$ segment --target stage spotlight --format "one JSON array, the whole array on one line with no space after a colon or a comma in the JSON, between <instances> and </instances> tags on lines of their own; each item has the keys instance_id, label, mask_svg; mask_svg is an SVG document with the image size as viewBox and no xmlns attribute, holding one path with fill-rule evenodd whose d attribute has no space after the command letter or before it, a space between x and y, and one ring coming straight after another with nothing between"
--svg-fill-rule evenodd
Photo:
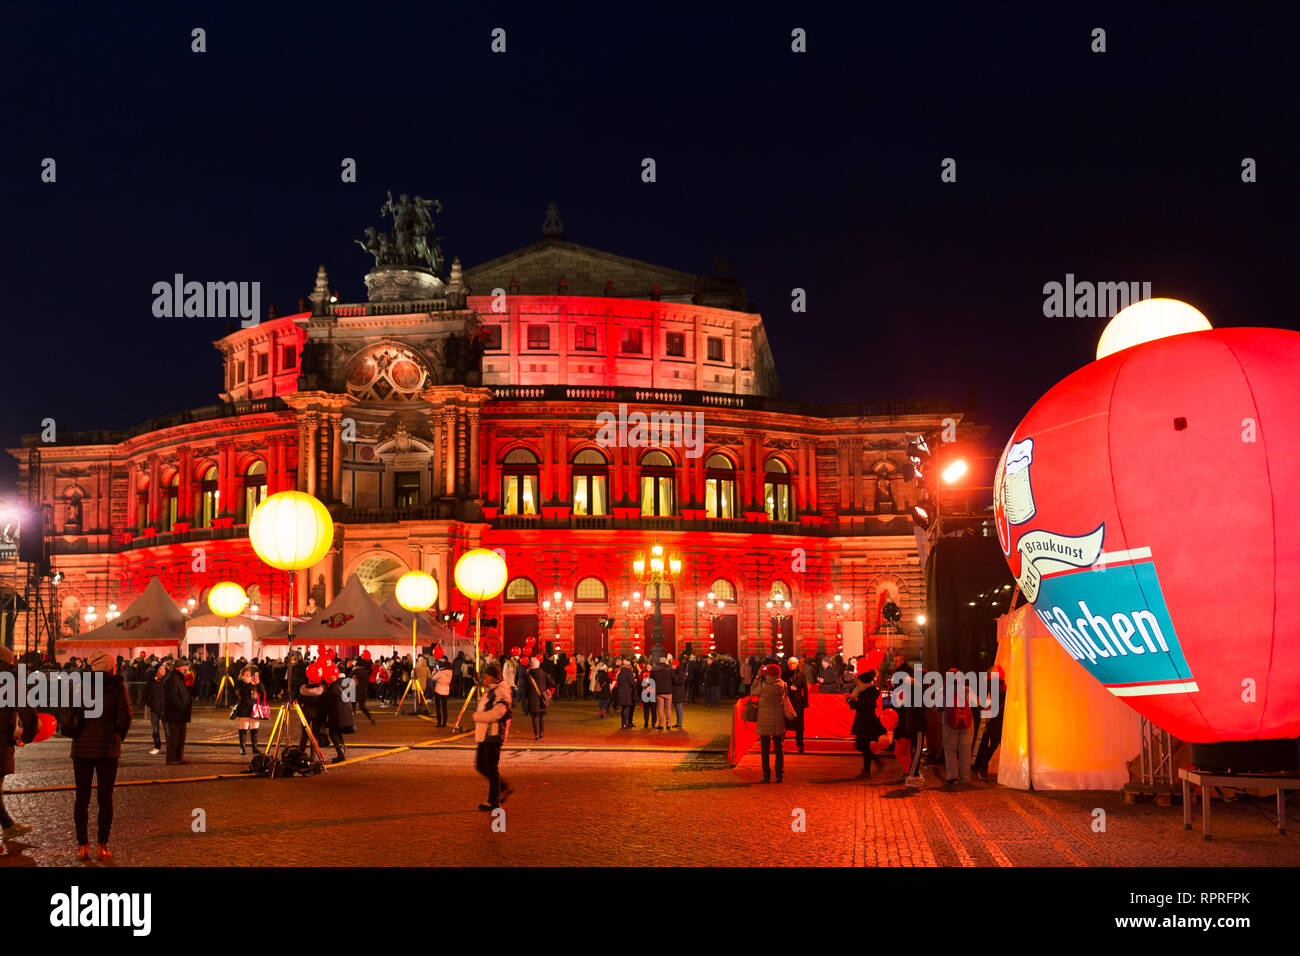
<instances>
[{"instance_id":1,"label":"stage spotlight","mask_svg":"<svg viewBox=\"0 0 1300 956\"><path fill-rule=\"evenodd\" d=\"M912 519L915 525L925 530L929 529L932 519L929 509L921 504L912 505L911 512Z\"/></svg>"},{"instance_id":2,"label":"stage spotlight","mask_svg":"<svg viewBox=\"0 0 1300 956\"><path fill-rule=\"evenodd\" d=\"M53 584L58 585L63 581L65 576L63 571L59 570L54 572L51 578Z\"/></svg>"}]
</instances>

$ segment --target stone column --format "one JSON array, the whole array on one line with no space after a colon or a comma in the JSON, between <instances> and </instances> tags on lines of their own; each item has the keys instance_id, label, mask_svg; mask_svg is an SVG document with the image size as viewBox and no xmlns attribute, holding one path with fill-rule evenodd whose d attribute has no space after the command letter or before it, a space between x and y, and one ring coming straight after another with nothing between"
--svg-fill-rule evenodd
<instances>
[{"instance_id":1,"label":"stone column","mask_svg":"<svg viewBox=\"0 0 1300 956\"><path fill-rule=\"evenodd\" d=\"M298 424L297 472L296 479L296 490L303 491L307 490L309 436L309 429L305 416Z\"/></svg>"},{"instance_id":2,"label":"stone column","mask_svg":"<svg viewBox=\"0 0 1300 956\"><path fill-rule=\"evenodd\" d=\"M318 450L318 439L319 419L315 413L310 413L307 418L307 447L305 457L305 463L307 468L306 483L306 490L308 494L318 497L317 481L319 473Z\"/></svg>"},{"instance_id":3,"label":"stone column","mask_svg":"<svg viewBox=\"0 0 1300 956\"><path fill-rule=\"evenodd\" d=\"M558 486L555 497L561 501L571 504L572 490L572 482L569 476L568 447L568 425L557 425L557 439L558 443L556 469Z\"/></svg>"},{"instance_id":4,"label":"stone column","mask_svg":"<svg viewBox=\"0 0 1300 956\"><path fill-rule=\"evenodd\" d=\"M808 443L807 453L808 467L807 496L809 511L816 511L819 507L817 461L818 442L814 439Z\"/></svg>"},{"instance_id":5,"label":"stone column","mask_svg":"<svg viewBox=\"0 0 1300 956\"><path fill-rule=\"evenodd\" d=\"M541 503L548 503L554 499L554 448L557 428L552 425L545 425L542 430L542 440L543 452L541 465L539 494Z\"/></svg>"},{"instance_id":6,"label":"stone column","mask_svg":"<svg viewBox=\"0 0 1300 956\"><path fill-rule=\"evenodd\" d=\"M799 439L796 444L795 465L795 475L793 481L794 511L797 521L797 516L806 510L807 498L807 442Z\"/></svg>"},{"instance_id":7,"label":"stone column","mask_svg":"<svg viewBox=\"0 0 1300 956\"><path fill-rule=\"evenodd\" d=\"M742 469L738 477L738 490L740 494L740 500L739 504L742 511L748 510L752 500L752 451L753 441L751 435L745 434L742 440Z\"/></svg>"},{"instance_id":8,"label":"stone column","mask_svg":"<svg viewBox=\"0 0 1300 956\"><path fill-rule=\"evenodd\" d=\"M471 498L478 499L480 495L480 473L481 463L479 450L480 436L480 413L476 410L469 412L469 461L468 465L470 494Z\"/></svg>"},{"instance_id":9,"label":"stone column","mask_svg":"<svg viewBox=\"0 0 1300 956\"><path fill-rule=\"evenodd\" d=\"M445 494L449 497L454 496L456 492L456 472L457 468L456 457L457 434L456 423L456 412L453 408L444 412L445 483Z\"/></svg>"},{"instance_id":10,"label":"stone column","mask_svg":"<svg viewBox=\"0 0 1300 956\"><path fill-rule=\"evenodd\" d=\"M152 454L147 458L149 471L148 500L147 513L150 527L158 527L160 518L160 502L161 498L159 485L161 476L160 459L157 454Z\"/></svg>"},{"instance_id":11,"label":"stone column","mask_svg":"<svg viewBox=\"0 0 1300 956\"><path fill-rule=\"evenodd\" d=\"M342 469L341 414L335 414L330 417L331 435L331 468L330 501L341 501L342 479L341 473ZM333 587L327 583L327 587Z\"/></svg>"},{"instance_id":12,"label":"stone column","mask_svg":"<svg viewBox=\"0 0 1300 956\"><path fill-rule=\"evenodd\" d=\"M95 466L97 490L97 501L94 531L104 533L108 533L111 529L111 466L104 464Z\"/></svg>"}]
</instances>

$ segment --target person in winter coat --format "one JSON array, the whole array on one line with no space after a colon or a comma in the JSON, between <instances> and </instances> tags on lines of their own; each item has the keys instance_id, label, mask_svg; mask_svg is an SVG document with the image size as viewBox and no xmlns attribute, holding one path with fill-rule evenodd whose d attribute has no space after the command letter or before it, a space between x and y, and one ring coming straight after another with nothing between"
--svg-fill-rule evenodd
<instances>
[{"instance_id":1,"label":"person in winter coat","mask_svg":"<svg viewBox=\"0 0 1300 956\"><path fill-rule=\"evenodd\" d=\"M162 683L163 721L166 727L167 764L185 764L189 762L183 757L188 725L192 716L192 698L185 680L188 662L179 660Z\"/></svg>"},{"instance_id":2,"label":"person in winter coat","mask_svg":"<svg viewBox=\"0 0 1300 956\"><path fill-rule=\"evenodd\" d=\"M786 708L788 704L788 685L780 679L780 667L776 664L765 664L751 685L751 697L756 697L758 702L757 731L760 737L763 776L762 783L771 783L770 753L775 749L775 771L777 784L783 781L784 759L783 743L786 732Z\"/></svg>"},{"instance_id":3,"label":"person in winter coat","mask_svg":"<svg viewBox=\"0 0 1300 956\"><path fill-rule=\"evenodd\" d=\"M513 789L499 774L500 751L509 729L512 698L510 690L503 684L500 669L496 664L487 664L483 670L483 687L472 719L475 726L476 754L476 770L488 780L489 792L487 801L478 805L481 811L495 811L505 801Z\"/></svg>"},{"instance_id":4,"label":"person in winter coat","mask_svg":"<svg viewBox=\"0 0 1300 956\"><path fill-rule=\"evenodd\" d=\"M974 722L979 705L971 685L960 672L951 667L945 689L945 698L955 691L954 696L942 710L941 730L947 782L945 786L950 789L960 784L964 787L970 785L970 778Z\"/></svg>"},{"instance_id":5,"label":"person in winter coat","mask_svg":"<svg viewBox=\"0 0 1300 956\"><path fill-rule=\"evenodd\" d=\"M875 670L859 673L847 698L850 707L855 713L852 729L856 747L863 755L863 770L858 774L858 778L870 778L873 763L883 767L883 760L871 752L870 745L887 732L876 713L879 691L874 685Z\"/></svg>"},{"instance_id":6,"label":"person in winter coat","mask_svg":"<svg viewBox=\"0 0 1300 956\"><path fill-rule=\"evenodd\" d=\"M610 706L612 681L607 666L602 662L595 667L593 674L593 678L595 685L595 694L598 704L598 716L601 720L609 714Z\"/></svg>"},{"instance_id":7,"label":"person in winter coat","mask_svg":"<svg viewBox=\"0 0 1300 956\"><path fill-rule=\"evenodd\" d=\"M170 672L164 664L158 664L148 675L142 694L150 722L153 742L153 747L148 753L153 756L160 755L163 747L161 732L163 725L163 684Z\"/></svg>"},{"instance_id":8,"label":"person in winter coat","mask_svg":"<svg viewBox=\"0 0 1300 956\"><path fill-rule=\"evenodd\" d=\"M643 729L650 729L652 719L655 721L653 725L656 730L658 727L657 716L655 712L656 698L655 683L648 667L642 666L639 681L641 691L640 698L642 703L643 717Z\"/></svg>"},{"instance_id":9,"label":"person in winter coat","mask_svg":"<svg viewBox=\"0 0 1300 956\"><path fill-rule=\"evenodd\" d=\"M544 719L556 682L546 670L542 668L540 659L535 657L531 659L531 667L524 678L523 685L526 697L526 708L531 718L535 741L544 737Z\"/></svg>"},{"instance_id":10,"label":"person in winter coat","mask_svg":"<svg viewBox=\"0 0 1300 956\"><path fill-rule=\"evenodd\" d=\"M1000 745L1003 720L1003 711L1005 700L1005 672L1001 666L996 664L989 670L990 686L989 699L987 706L991 715L984 723L983 732L973 766L973 770L980 779L987 781L990 760Z\"/></svg>"},{"instance_id":11,"label":"person in winter coat","mask_svg":"<svg viewBox=\"0 0 1300 956\"><path fill-rule=\"evenodd\" d=\"M260 672L251 665L247 665L241 670L236 686L238 700L235 709L235 714L237 721L241 755L246 755L245 742L249 739L254 754L259 754L258 745L258 732L260 721L269 711L265 691L261 684Z\"/></svg>"},{"instance_id":12,"label":"person in winter coat","mask_svg":"<svg viewBox=\"0 0 1300 956\"><path fill-rule=\"evenodd\" d=\"M720 703L721 699L722 667L717 657L710 656L704 668L704 680L706 691L707 706L712 707Z\"/></svg>"},{"instance_id":13,"label":"person in winter coat","mask_svg":"<svg viewBox=\"0 0 1300 956\"><path fill-rule=\"evenodd\" d=\"M448 718L448 699L450 695L453 675L449 662L444 658L440 663L432 679L433 687L433 694L432 698L434 702L437 726L446 727Z\"/></svg>"},{"instance_id":14,"label":"person in winter coat","mask_svg":"<svg viewBox=\"0 0 1300 956\"><path fill-rule=\"evenodd\" d=\"M788 697L796 715L789 723L789 728L794 730L797 749L798 753L805 753L804 735L805 727L804 715L808 704L808 684L804 669L796 664L792 667L792 671L789 681Z\"/></svg>"},{"instance_id":15,"label":"person in winter coat","mask_svg":"<svg viewBox=\"0 0 1300 956\"><path fill-rule=\"evenodd\" d=\"M622 721L621 729L632 729L636 703L639 695L637 678L629 662L625 660L620 663L616 681L616 699L621 711Z\"/></svg>"},{"instance_id":16,"label":"person in winter coat","mask_svg":"<svg viewBox=\"0 0 1300 956\"><path fill-rule=\"evenodd\" d=\"M17 824L5 809L3 801L4 776L15 773L15 746L23 746L33 741L38 729L38 716L36 711L29 707L10 706L4 703L4 696L0 694L0 828L0 840L7 841L31 831L31 826ZM13 652L8 648L0 645L0 672L11 674L10 680L17 680ZM16 738L17 724L20 720L22 726L21 737Z\"/></svg>"},{"instance_id":17,"label":"person in winter coat","mask_svg":"<svg viewBox=\"0 0 1300 956\"><path fill-rule=\"evenodd\" d=\"M72 740L70 751L75 780L74 823L78 845L77 860L90 859L88 832L89 805L92 783L97 781L96 792L98 805L96 858L101 861L113 858L108 846L113 816L113 793L121 751L121 745L129 730L132 716L124 681L116 673L115 659L103 651L96 651L89 660L97 678L103 680L98 716L92 716L83 708L75 711L70 717ZM179 682L180 690L189 695L182 676Z\"/></svg>"},{"instance_id":18,"label":"person in winter coat","mask_svg":"<svg viewBox=\"0 0 1300 956\"><path fill-rule=\"evenodd\" d=\"M342 685L335 668L329 667L324 674L325 686L322 703L324 722L330 742L336 751L336 756L330 763L339 763L347 759L346 749L343 736L355 732L354 714L350 704L343 696Z\"/></svg>"},{"instance_id":19,"label":"person in winter coat","mask_svg":"<svg viewBox=\"0 0 1300 956\"><path fill-rule=\"evenodd\" d=\"M921 789L924 782L922 767L922 739L926 729L926 714L915 679L905 671L895 671L892 679L894 687L891 697L891 703L899 718L894 730L895 754L903 770L905 785L911 790Z\"/></svg>"},{"instance_id":20,"label":"person in winter coat","mask_svg":"<svg viewBox=\"0 0 1300 956\"><path fill-rule=\"evenodd\" d=\"M666 732L673 718L672 702L673 698L673 673L667 657L662 657L654 666L651 671L651 678L654 685L656 708L656 721L661 732Z\"/></svg>"},{"instance_id":21,"label":"person in winter coat","mask_svg":"<svg viewBox=\"0 0 1300 956\"><path fill-rule=\"evenodd\" d=\"M372 668L369 660L363 657L357 659L351 668L350 675L353 680L355 699L353 706L354 714L358 710L364 714L372 724L376 723L367 706L367 697L370 689L371 673Z\"/></svg>"},{"instance_id":22,"label":"person in winter coat","mask_svg":"<svg viewBox=\"0 0 1300 956\"><path fill-rule=\"evenodd\" d=\"M684 704L686 693L687 670L679 659L673 659L672 664L673 669L672 676L672 699L676 720L674 729L683 729Z\"/></svg>"}]
</instances>

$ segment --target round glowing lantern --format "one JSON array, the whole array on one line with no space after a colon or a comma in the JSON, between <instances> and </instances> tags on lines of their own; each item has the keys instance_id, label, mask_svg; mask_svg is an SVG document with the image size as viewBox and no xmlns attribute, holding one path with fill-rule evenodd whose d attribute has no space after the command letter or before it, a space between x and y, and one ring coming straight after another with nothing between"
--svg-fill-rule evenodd
<instances>
[{"instance_id":1,"label":"round glowing lantern","mask_svg":"<svg viewBox=\"0 0 1300 956\"><path fill-rule=\"evenodd\" d=\"M212 587L208 595L207 602L210 610L215 614L224 618L232 617L241 613L248 601L246 593L240 585L234 582L222 582Z\"/></svg>"},{"instance_id":2,"label":"round glowing lantern","mask_svg":"<svg viewBox=\"0 0 1300 956\"><path fill-rule=\"evenodd\" d=\"M333 540L333 522L325 506L313 496L297 491L285 491L271 495L256 508L249 523L249 538L254 551L267 565L282 570L301 570L314 566L328 550Z\"/></svg>"},{"instance_id":3,"label":"round glowing lantern","mask_svg":"<svg viewBox=\"0 0 1300 956\"><path fill-rule=\"evenodd\" d=\"M507 575L507 568L504 560L496 551L479 548L468 551L457 561L454 571L454 579L458 590L467 597L480 602L488 600L499 594L505 587Z\"/></svg>"},{"instance_id":4,"label":"round glowing lantern","mask_svg":"<svg viewBox=\"0 0 1300 956\"><path fill-rule=\"evenodd\" d=\"M1210 330L1212 325L1201 312L1189 304L1169 298L1153 298L1139 301L1119 311L1106 326L1097 346L1097 358L1099 359L1136 345L1183 333Z\"/></svg>"},{"instance_id":5,"label":"round glowing lantern","mask_svg":"<svg viewBox=\"0 0 1300 956\"><path fill-rule=\"evenodd\" d=\"M422 571L410 571L400 577L396 585L395 595L398 602L405 610L416 612L428 610L436 602L438 594L438 583L432 576Z\"/></svg>"},{"instance_id":6,"label":"round glowing lantern","mask_svg":"<svg viewBox=\"0 0 1300 956\"><path fill-rule=\"evenodd\" d=\"M1193 759L1206 766L1225 766L1218 759L1231 750L1237 768L1282 769L1294 764L1300 725L1300 502L1300 417L1295 412L1296 383L1300 381L1300 333L1276 329L1227 328L1175 334L1118 350L1066 377L1036 403L1009 439L995 474L995 521L1000 542L1022 593L1064 650L1113 693L1176 738L1201 746Z\"/></svg>"}]
</instances>

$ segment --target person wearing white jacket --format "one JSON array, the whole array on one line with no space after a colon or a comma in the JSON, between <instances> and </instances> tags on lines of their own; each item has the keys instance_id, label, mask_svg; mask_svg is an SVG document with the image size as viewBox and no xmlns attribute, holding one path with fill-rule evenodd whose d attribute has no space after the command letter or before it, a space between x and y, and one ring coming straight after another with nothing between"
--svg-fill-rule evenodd
<instances>
[{"instance_id":1,"label":"person wearing white jacket","mask_svg":"<svg viewBox=\"0 0 1300 956\"><path fill-rule=\"evenodd\" d=\"M488 801L477 806L480 811L491 811L497 809L514 789L499 774L500 753L508 731L511 707L510 690L503 682L500 667L495 664L487 664L482 671L483 688L478 697L477 709L472 716L475 726L476 754L476 770L488 780L489 788Z\"/></svg>"}]
</instances>

